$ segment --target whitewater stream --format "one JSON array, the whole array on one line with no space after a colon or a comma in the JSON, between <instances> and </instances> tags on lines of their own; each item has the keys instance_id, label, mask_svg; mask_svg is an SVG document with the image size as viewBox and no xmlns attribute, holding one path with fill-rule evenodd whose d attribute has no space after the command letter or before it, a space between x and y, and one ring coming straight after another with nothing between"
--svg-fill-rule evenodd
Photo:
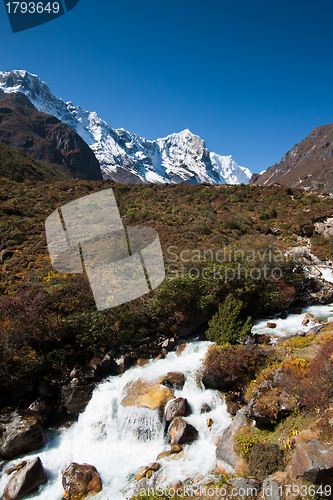
<instances>
[{"instance_id":1,"label":"whitewater stream","mask_svg":"<svg viewBox=\"0 0 333 500\"><path fill-rule=\"evenodd\" d=\"M161 422L158 411L130 406L124 407L120 404L125 394L122 389L130 382L142 379L154 383L169 372L179 371L185 374L185 383L183 389L174 391L176 397L183 397L187 399L192 413L185 419L199 431L199 438L192 443L183 445L183 451L166 459L159 460L161 467L159 487L165 487L187 479L206 475L215 468L216 439L231 422L222 394L218 391L205 389L201 382L200 372L202 372L204 356L211 342L191 341L178 357L174 351L170 353L163 359L150 360L144 367L133 367L120 376L110 376L97 386L90 401L85 410L71 427L47 431L47 441L42 449L6 463L4 470L24 459L30 460L38 455L44 466L48 479L47 484L40 487L38 491L24 498L35 498L41 500L60 499L64 491L62 487L62 473L71 462L87 463L95 466L102 480L103 490L95 496L96 500L122 500L131 496L132 491L128 486L134 484L133 480L136 469L155 461L159 453L170 450L170 445L165 434L165 422ZM303 327L302 322L307 312L311 313L316 318L327 318L333 315L333 304L325 306L311 306L304 308L301 315L290 314L286 319L273 318L257 321L253 328L253 333L267 333L281 337L301 331L307 331L315 322ZM2 492L9 478L3 471L0 478L0 492ZM201 413L201 408L206 402L212 410L207 413ZM274 330L267 328L267 321L273 321L277 325ZM214 422L210 428L207 424L208 417Z\"/></svg>"},{"instance_id":2,"label":"whitewater stream","mask_svg":"<svg viewBox=\"0 0 333 500\"><path fill-rule=\"evenodd\" d=\"M102 479L103 490L95 496L96 500L117 500L124 499L123 490L127 488L137 468L155 461L158 454L171 448L164 434L164 424L160 419L156 410L132 407L122 407L120 403L124 396L121 392L127 383L140 378L152 382L158 382L160 377L171 371L179 371L185 374L185 383L182 390L175 390L175 397L187 397L192 413L185 419L199 431L199 438L194 442L184 446L183 452L170 459L160 460L166 485L175 483L180 480L207 474L215 468L215 449L214 440L230 423L231 419L226 410L222 395L217 390L205 390L201 384L198 372L202 367L204 356L211 342L190 342L179 357L173 352L168 354L165 359L152 360L143 367L133 367L121 376L110 377L98 385L90 402L75 424L68 429L60 429L55 432L48 431L46 445L42 449L16 459L6 465L6 469L23 459L31 459L39 455L48 476L48 483L26 498L37 498L41 500L60 499L64 491L62 487L62 472L72 462L87 463L95 466ZM0 481L1 493L9 479L3 472ZM211 411L207 413L201 413L201 408L204 403L210 405ZM214 421L211 427L207 427L207 417ZM143 438L138 439L137 434L138 427Z\"/></svg>"}]
</instances>

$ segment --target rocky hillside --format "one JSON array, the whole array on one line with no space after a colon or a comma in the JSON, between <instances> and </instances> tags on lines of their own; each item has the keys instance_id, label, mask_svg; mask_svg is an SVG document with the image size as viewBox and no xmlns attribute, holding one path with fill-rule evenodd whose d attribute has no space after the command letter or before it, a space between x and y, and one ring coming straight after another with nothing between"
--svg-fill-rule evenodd
<instances>
[{"instance_id":1,"label":"rocky hillside","mask_svg":"<svg viewBox=\"0 0 333 500\"><path fill-rule=\"evenodd\" d=\"M333 192L333 123L315 128L303 141L297 144L289 151L285 154L280 162L270 167L263 174L253 174L250 180L250 184L259 185L270 185L276 183L298 188L307 188L329 192Z\"/></svg>"},{"instance_id":2,"label":"rocky hillside","mask_svg":"<svg viewBox=\"0 0 333 500\"><path fill-rule=\"evenodd\" d=\"M55 117L38 111L24 94L18 93L2 94L0 98L0 141L8 146L34 158L37 160L60 166L62 170L67 171L71 177L94 180L102 179L100 166L93 152L80 136L67 125L61 122Z\"/></svg>"}]
</instances>

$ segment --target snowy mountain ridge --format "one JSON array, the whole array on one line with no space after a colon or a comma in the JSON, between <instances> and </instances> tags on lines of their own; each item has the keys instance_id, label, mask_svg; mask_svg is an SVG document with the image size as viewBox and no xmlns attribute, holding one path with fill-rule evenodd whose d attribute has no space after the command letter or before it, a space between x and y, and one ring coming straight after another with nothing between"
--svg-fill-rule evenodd
<instances>
[{"instance_id":1,"label":"snowy mountain ridge","mask_svg":"<svg viewBox=\"0 0 333 500\"><path fill-rule=\"evenodd\" d=\"M94 152L100 163L104 177L117 180L126 174L130 175L131 182L175 183L183 181L193 184L204 182L212 184L233 184L248 183L252 173L246 167L241 167L233 160L232 156L222 156L208 151L203 140L198 136L191 133L188 129L153 141L142 138L123 129L113 129L94 112L89 112L78 106L74 106L72 102L66 102L52 93L47 84L38 77L24 70L14 70L10 72L0 71L0 91L5 93L18 92L24 93L38 110L55 116L60 120L68 125L84 139Z\"/></svg>"}]
</instances>

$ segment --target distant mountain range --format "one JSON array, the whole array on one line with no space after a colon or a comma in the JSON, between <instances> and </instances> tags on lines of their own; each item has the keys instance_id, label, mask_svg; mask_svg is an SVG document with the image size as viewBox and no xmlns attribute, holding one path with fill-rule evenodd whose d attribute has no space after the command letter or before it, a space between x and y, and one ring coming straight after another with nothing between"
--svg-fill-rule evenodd
<instances>
[{"instance_id":1,"label":"distant mountain range","mask_svg":"<svg viewBox=\"0 0 333 500\"><path fill-rule=\"evenodd\" d=\"M123 129L113 129L94 112L89 112L69 102L65 102L52 93L46 83L42 82L39 77L24 71L15 70L10 72L0 72L0 91L6 94L21 92L28 98L38 111L54 116L73 130L90 146L100 164L104 178L110 178L120 182L140 183L144 182L163 183L177 183L182 181L193 184L205 182L212 184L233 184L248 183L252 173L246 168L239 166L231 156L222 156L211 152L206 148L205 143L199 136L193 134L187 129L179 133L175 133L163 138L151 141L130 133Z\"/></svg>"},{"instance_id":2,"label":"distant mountain range","mask_svg":"<svg viewBox=\"0 0 333 500\"><path fill-rule=\"evenodd\" d=\"M278 183L297 188L303 188L333 192L333 123L326 125L317 127L301 142L297 144L289 151L284 155L280 162L270 167L261 174L253 174L250 180L250 184L263 185L268 185Z\"/></svg>"}]
</instances>

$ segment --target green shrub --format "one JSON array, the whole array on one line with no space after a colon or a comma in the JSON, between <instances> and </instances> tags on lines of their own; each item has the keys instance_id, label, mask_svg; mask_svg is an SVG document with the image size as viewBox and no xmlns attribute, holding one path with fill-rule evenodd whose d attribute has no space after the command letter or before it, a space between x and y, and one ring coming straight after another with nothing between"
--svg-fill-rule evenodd
<instances>
[{"instance_id":1,"label":"green shrub","mask_svg":"<svg viewBox=\"0 0 333 500\"><path fill-rule=\"evenodd\" d=\"M257 478L262 479L272 474L284 466L284 455L283 450L280 449L278 445L274 444L258 442L260 443L254 444L248 460L249 466L249 473Z\"/></svg>"},{"instance_id":2,"label":"green shrub","mask_svg":"<svg viewBox=\"0 0 333 500\"><path fill-rule=\"evenodd\" d=\"M248 457L251 452L254 445L258 444L259 440L259 437L251 432L246 432L242 433L236 434L234 439L235 443L235 450L238 455L241 455L245 457Z\"/></svg>"},{"instance_id":3,"label":"green shrub","mask_svg":"<svg viewBox=\"0 0 333 500\"><path fill-rule=\"evenodd\" d=\"M246 320L242 314L243 305L241 300L236 298L230 293L226 298L223 304L220 304L217 312L208 323L209 327L206 333L206 336L208 340L215 342L220 345L228 343L233 344L243 337L250 334L252 326L252 320L249 316Z\"/></svg>"}]
</instances>

